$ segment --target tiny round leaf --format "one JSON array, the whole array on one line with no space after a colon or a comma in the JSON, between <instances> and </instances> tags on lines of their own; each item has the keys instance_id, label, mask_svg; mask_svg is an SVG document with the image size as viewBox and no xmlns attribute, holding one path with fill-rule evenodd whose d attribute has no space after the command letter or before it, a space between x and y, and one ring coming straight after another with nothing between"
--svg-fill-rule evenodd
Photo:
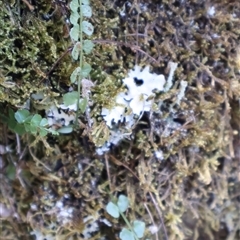
<instances>
[{"instance_id":1,"label":"tiny round leaf","mask_svg":"<svg viewBox=\"0 0 240 240\"><path fill-rule=\"evenodd\" d=\"M77 91L72 91L74 92L70 92L63 95L63 99L64 105L68 106L76 103L78 100L79 95Z\"/></svg>"},{"instance_id":2,"label":"tiny round leaf","mask_svg":"<svg viewBox=\"0 0 240 240\"><path fill-rule=\"evenodd\" d=\"M119 209L121 212L125 212L129 205L129 201L127 197L124 195L120 195L118 199L117 206L118 204Z\"/></svg>"},{"instance_id":3,"label":"tiny round leaf","mask_svg":"<svg viewBox=\"0 0 240 240\"><path fill-rule=\"evenodd\" d=\"M94 27L93 26L90 22L86 21L82 21L82 31L89 36L91 36L94 30ZM71 35L71 32L70 33Z\"/></svg>"},{"instance_id":4,"label":"tiny round leaf","mask_svg":"<svg viewBox=\"0 0 240 240\"><path fill-rule=\"evenodd\" d=\"M70 31L70 36L74 41L78 41L79 37L79 25L77 24L73 26Z\"/></svg>"},{"instance_id":5,"label":"tiny round leaf","mask_svg":"<svg viewBox=\"0 0 240 240\"><path fill-rule=\"evenodd\" d=\"M84 62L83 67L80 73L81 77L85 78L88 77L90 72L92 68L91 68L90 64L86 63L85 64Z\"/></svg>"},{"instance_id":6,"label":"tiny round leaf","mask_svg":"<svg viewBox=\"0 0 240 240\"><path fill-rule=\"evenodd\" d=\"M70 16L70 22L74 25L78 24L78 19L79 21L80 16L78 12L72 12Z\"/></svg>"},{"instance_id":7,"label":"tiny round leaf","mask_svg":"<svg viewBox=\"0 0 240 240\"><path fill-rule=\"evenodd\" d=\"M84 52L87 54L91 53L92 50L94 46L93 42L90 40L84 40L83 47Z\"/></svg>"},{"instance_id":8,"label":"tiny round leaf","mask_svg":"<svg viewBox=\"0 0 240 240\"><path fill-rule=\"evenodd\" d=\"M76 42L76 43L73 48L72 51L71 55L72 53L72 57L74 60L78 60L79 55L81 46L81 43L80 42Z\"/></svg>"},{"instance_id":9,"label":"tiny round leaf","mask_svg":"<svg viewBox=\"0 0 240 240\"><path fill-rule=\"evenodd\" d=\"M18 123L23 123L30 114L30 113L29 111L25 109L20 109L22 110L18 110L17 113L16 111L14 115L16 120L17 120Z\"/></svg>"},{"instance_id":10,"label":"tiny round leaf","mask_svg":"<svg viewBox=\"0 0 240 240\"><path fill-rule=\"evenodd\" d=\"M118 207L113 203L111 202L109 202L106 207L106 209L109 215L110 215L115 218L119 218L119 216L120 216Z\"/></svg>"},{"instance_id":11,"label":"tiny round leaf","mask_svg":"<svg viewBox=\"0 0 240 240\"><path fill-rule=\"evenodd\" d=\"M32 117L31 121L31 125L39 126L42 119L41 115L37 114L36 114Z\"/></svg>"},{"instance_id":12,"label":"tiny round leaf","mask_svg":"<svg viewBox=\"0 0 240 240\"><path fill-rule=\"evenodd\" d=\"M90 6L88 5L84 5L83 4L82 9L83 16L90 18L92 15L92 10Z\"/></svg>"},{"instance_id":13,"label":"tiny round leaf","mask_svg":"<svg viewBox=\"0 0 240 240\"><path fill-rule=\"evenodd\" d=\"M82 113L84 113L86 109L88 101L87 98L84 98L80 99L79 107Z\"/></svg>"},{"instance_id":14,"label":"tiny round leaf","mask_svg":"<svg viewBox=\"0 0 240 240\"><path fill-rule=\"evenodd\" d=\"M90 1L88 0L82 0L82 4L85 5L90 5Z\"/></svg>"},{"instance_id":15,"label":"tiny round leaf","mask_svg":"<svg viewBox=\"0 0 240 240\"><path fill-rule=\"evenodd\" d=\"M119 236L121 240L135 240L133 232L125 228L123 228L122 231L121 231Z\"/></svg>"},{"instance_id":16,"label":"tiny round leaf","mask_svg":"<svg viewBox=\"0 0 240 240\"><path fill-rule=\"evenodd\" d=\"M58 133L67 134L72 132L73 131L73 127L71 126L64 126L66 127L62 127L56 131L58 131Z\"/></svg>"},{"instance_id":17,"label":"tiny round leaf","mask_svg":"<svg viewBox=\"0 0 240 240\"><path fill-rule=\"evenodd\" d=\"M20 135L24 134L25 132L26 134L26 130L23 124L21 124L17 123L14 127L13 130L14 132Z\"/></svg>"},{"instance_id":18,"label":"tiny round leaf","mask_svg":"<svg viewBox=\"0 0 240 240\"><path fill-rule=\"evenodd\" d=\"M81 71L81 68L79 67L77 67L72 73L70 77L71 83L75 83L78 79L77 78L79 75Z\"/></svg>"},{"instance_id":19,"label":"tiny round leaf","mask_svg":"<svg viewBox=\"0 0 240 240\"><path fill-rule=\"evenodd\" d=\"M134 231L136 234L138 238L142 238L144 235L145 227L145 223L141 221L137 220L136 219L133 223L133 227Z\"/></svg>"},{"instance_id":20,"label":"tiny round leaf","mask_svg":"<svg viewBox=\"0 0 240 240\"><path fill-rule=\"evenodd\" d=\"M43 137L47 135L48 133L49 132L45 129L40 129L39 134L42 138Z\"/></svg>"},{"instance_id":21,"label":"tiny round leaf","mask_svg":"<svg viewBox=\"0 0 240 240\"><path fill-rule=\"evenodd\" d=\"M78 10L79 4L79 0L72 0L70 3L70 8L73 12L77 12Z\"/></svg>"},{"instance_id":22,"label":"tiny round leaf","mask_svg":"<svg viewBox=\"0 0 240 240\"><path fill-rule=\"evenodd\" d=\"M42 118L41 123L40 121L40 126L44 127L48 125L48 120L46 118Z\"/></svg>"}]
</instances>

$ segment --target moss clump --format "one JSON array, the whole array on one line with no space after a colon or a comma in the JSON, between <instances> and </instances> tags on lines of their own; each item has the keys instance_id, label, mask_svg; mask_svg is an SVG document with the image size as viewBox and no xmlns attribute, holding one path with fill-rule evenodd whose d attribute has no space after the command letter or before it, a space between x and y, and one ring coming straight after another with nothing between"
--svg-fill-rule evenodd
<instances>
[{"instance_id":1,"label":"moss clump","mask_svg":"<svg viewBox=\"0 0 240 240\"><path fill-rule=\"evenodd\" d=\"M0 102L4 102L14 106L20 106L24 104L32 92L50 92L47 90L52 88L51 84L56 86L58 81L53 79L60 78L59 75L61 73L61 79L65 78L62 73L50 72L51 68L57 60L62 52L67 49L68 41L61 36L63 25L63 17L50 21L45 21L43 18L43 12L48 11L52 6L50 3L40 2L35 7L37 12L30 12L27 6L22 3L16 3L10 6L8 3L1 1L1 8L0 13L2 21L0 27L2 32L0 41L1 41L0 59L2 67L1 72L1 83L0 87L1 91L1 95ZM46 83L45 87L42 83Z\"/></svg>"}]
</instances>

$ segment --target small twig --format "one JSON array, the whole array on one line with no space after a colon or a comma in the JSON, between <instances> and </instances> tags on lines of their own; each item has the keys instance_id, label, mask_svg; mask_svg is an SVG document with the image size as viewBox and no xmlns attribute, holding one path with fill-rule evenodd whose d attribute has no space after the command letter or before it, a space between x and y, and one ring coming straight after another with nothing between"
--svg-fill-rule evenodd
<instances>
[{"instance_id":1,"label":"small twig","mask_svg":"<svg viewBox=\"0 0 240 240\"><path fill-rule=\"evenodd\" d=\"M115 163L115 164L119 166L123 166L127 169L140 181L139 177L127 166L113 156L112 155L108 155L110 156L110 160Z\"/></svg>"},{"instance_id":2,"label":"small twig","mask_svg":"<svg viewBox=\"0 0 240 240\"><path fill-rule=\"evenodd\" d=\"M155 222L151 213L146 203L144 203L144 205L149 215L153 225L156 226ZM159 240L157 232L155 234L156 240Z\"/></svg>"},{"instance_id":3,"label":"small twig","mask_svg":"<svg viewBox=\"0 0 240 240\"><path fill-rule=\"evenodd\" d=\"M133 50L136 51L138 51L142 53L148 57L153 61L157 63L160 63L157 60L144 51L138 46L129 44L127 43L115 41L109 40L101 40L98 39L93 41L94 43L98 43L102 44L105 43L119 45L128 47Z\"/></svg>"},{"instance_id":4,"label":"small twig","mask_svg":"<svg viewBox=\"0 0 240 240\"><path fill-rule=\"evenodd\" d=\"M140 33L136 32L138 33L129 34L121 35L123 36L127 36L125 37L129 36L133 36L144 37L149 37L145 34Z\"/></svg>"},{"instance_id":5,"label":"small twig","mask_svg":"<svg viewBox=\"0 0 240 240\"><path fill-rule=\"evenodd\" d=\"M240 192L236 193L230 196L230 199L233 200L235 198L240 196Z\"/></svg>"},{"instance_id":6,"label":"small twig","mask_svg":"<svg viewBox=\"0 0 240 240\"><path fill-rule=\"evenodd\" d=\"M157 210L161 223L161 224L163 228L164 233L166 238L166 240L168 240L168 236L166 228L163 220L161 212L154 197L153 198L153 194L149 191L149 194Z\"/></svg>"},{"instance_id":7,"label":"small twig","mask_svg":"<svg viewBox=\"0 0 240 240\"><path fill-rule=\"evenodd\" d=\"M81 87L81 83L82 77L79 75L78 74L77 81L77 88L78 94L77 101L77 105L76 120L74 124L75 128L77 125L78 120L80 113L80 105L79 107L80 101ZM79 39L80 43L83 43L83 30L82 26L83 18L83 13L82 0L79 0L80 8L80 16L79 33ZM84 52L83 51L83 47L81 47L80 50L79 55L80 53L79 60L79 66L81 70L83 67L83 60L84 62L83 56Z\"/></svg>"},{"instance_id":8,"label":"small twig","mask_svg":"<svg viewBox=\"0 0 240 240\"><path fill-rule=\"evenodd\" d=\"M33 153L31 149L31 147L28 147L30 154L33 158L34 160L35 161L40 164L44 166L47 170L52 171L50 167L49 167L38 159Z\"/></svg>"},{"instance_id":9,"label":"small twig","mask_svg":"<svg viewBox=\"0 0 240 240\"><path fill-rule=\"evenodd\" d=\"M22 0L27 6L31 12L32 11L34 10L34 6L30 4L27 0Z\"/></svg>"},{"instance_id":10,"label":"small twig","mask_svg":"<svg viewBox=\"0 0 240 240\"><path fill-rule=\"evenodd\" d=\"M200 62L201 61L196 61L196 62L201 68L201 70L205 70L208 75L212 78L212 85L214 85L214 81L218 82L220 84L227 89L229 89L230 85L229 82L228 82L224 80L214 76L211 70L212 67L207 66ZM200 68L195 65L197 64L192 64L197 68Z\"/></svg>"},{"instance_id":11,"label":"small twig","mask_svg":"<svg viewBox=\"0 0 240 240\"><path fill-rule=\"evenodd\" d=\"M17 154L20 155L21 151L21 145L19 136L16 132L15 137L16 135L17 147Z\"/></svg>"},{"instance_id":12,"label":"small twig","mask_svg":"<svg viewBox=\"0 0 240 240\"><path fill-rule=\"evenodd\" d=\"M139 16L141 12L140 8L139 8L137 0L136 1L136 8L138 13L137 16L136 29L138 33L139 25ZM139 43L139 37L137 33L136 38L136 44L138 47ZM137 51L135 61L135 65L137 65L138 53ZM135 5L135 2L134 3Z\"/></svg>"},{"instance_id":13,"label":"small twig","mask_svg":"<svg viewBox=\"0 0 240 240\"><path fill-rule=\"evenodd\" d=\"M109 169L109 165L108 156L109 155L105 154L105 160L107 173L108 177L109 185L111 192L113 192L113 189L111 183L111 177Z\"/></svg>"},{"instance_id":14,"label":"small twig","mask_svg":"<svg viewBox=\"0 0 240 240\"><path fill-rule=\"evenodd\" d=\"M38 86L49 76L59 63L66 54L71 51L73 47L69 47L57 60L53 65L50 70L46 73L45 77L42 78L39 83Z\"/></svg>"},{"instance_id":15,"label":"small twig","mask_svg":"<svg viewBox=\"0 0 240 240\"><path fill-rule=\"evenodd\" d=\"M16 25L16 23L12 13L12 11L9 5L6 6L6 7L8 11L8 16L9 14L10 20L12 25Z\"/></svg>"},{"instance_id":16,"label":"small twig","mask_svg":"<svg viewBox=\"0 0 240 240\"><path fill-rule=\"evenodd\" d=\"M27 150L27 145L21 153L19 157L19 161L21 161L24 156L25 155Z\"/></svg>"}]
</instances>

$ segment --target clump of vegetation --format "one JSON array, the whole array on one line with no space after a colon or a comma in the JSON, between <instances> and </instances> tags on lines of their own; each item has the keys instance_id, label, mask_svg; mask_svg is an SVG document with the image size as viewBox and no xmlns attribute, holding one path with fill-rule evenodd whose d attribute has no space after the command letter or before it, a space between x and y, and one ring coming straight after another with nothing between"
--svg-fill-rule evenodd
<instances>
[{"instance_id":1,"label":"clump of vegetation","mask_svg":"<svg viewBox=\"0 0 240 240\"><path fill-rule=\"evenodd\" d=\"M64 104L67 106L77 103L77 109L80 109L83 113L86 109L88 100L86 96L80 99L81 89L81 79L89 77L90 72L92 67L85 61L84 63L84 54L90 54L94 46L93 42L90 40L83 40L83 33L90 37L93 33L94 29L92 24L83 18L90 18L92 15L92 10L89 4L90 4L89 0L80 0L82 1L74 0L70 1L70 7L71 11L70 20L73 26L70 30L70 37L75 43L71 53L73 60L79 60L79 66L71 73L70 79L72 84L77 83L78 87L78 91L76 93L75 91L65 94L63 98L64 100ZM78 113L76 118L78 118Z\"/></svg>"},{"instance_id":2,"label":"clump of vegetation","mask_svg":"<svg viewBox=\"0 0 240 240\"><path fill-rule=\"evenodd\" d=\"M120 214L121 215L127 225L129 229L125 228L122 229L119 236L121 240L138 240L138 239L143 237L144 235L145 227L145 223L141 221L137 220L133 221L133 225L130 224L130 223L125 216L124 213L127 209L129 205L129 201L127 197L124 195L120 195L118 198L117 204L112 201L109 202L106 207L107 212L113 217L115 218L119 218Z\"/></svg>"},{"instance_id":3,"label":"clump of vegetation","mask_svg":"<svg viewBox=\"0 0 240 240\"><path fill-rule=\"evenodd\" d=\"M10 108L9 113L9 117L2 115L2 117L8 125L9 129L16 133L20 135L27 133L35 135L39 134L42 137L46 136L49 133L56 134L57 136L58 132L47 127L48 126L48 122L46 118L42 118L42 116L38 114L31 115L29 111L25 109L22 109L15 112L15 114Z\"/></svg>"}]
</instances>

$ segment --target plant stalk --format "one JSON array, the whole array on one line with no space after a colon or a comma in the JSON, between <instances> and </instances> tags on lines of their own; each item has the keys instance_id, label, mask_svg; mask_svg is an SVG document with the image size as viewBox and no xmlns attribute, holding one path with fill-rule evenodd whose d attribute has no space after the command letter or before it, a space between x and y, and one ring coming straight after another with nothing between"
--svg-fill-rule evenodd
<instances>
[{"instance_id":1,"label":"plant stalk","mask_svg":"<svg viewBox=\"0 0 240 240\"><path fill-rule=\"evenodd\" d=\"M78 75L78 91L77 108L76 119L75 126L77 126L79 114L80 109L79 108L80 97L81 91L81 81L82 79L81 75ZM79 31L79 36L80 40L79 38L81 45L84 45L83 44L83 40L82 23L83 19L82 6L82 0L79 0L80 8L80 14ZM79 65L82 71L83 63L83 50L82 46L81 46L80 50Z\"/></svg>"}]
</instances>

